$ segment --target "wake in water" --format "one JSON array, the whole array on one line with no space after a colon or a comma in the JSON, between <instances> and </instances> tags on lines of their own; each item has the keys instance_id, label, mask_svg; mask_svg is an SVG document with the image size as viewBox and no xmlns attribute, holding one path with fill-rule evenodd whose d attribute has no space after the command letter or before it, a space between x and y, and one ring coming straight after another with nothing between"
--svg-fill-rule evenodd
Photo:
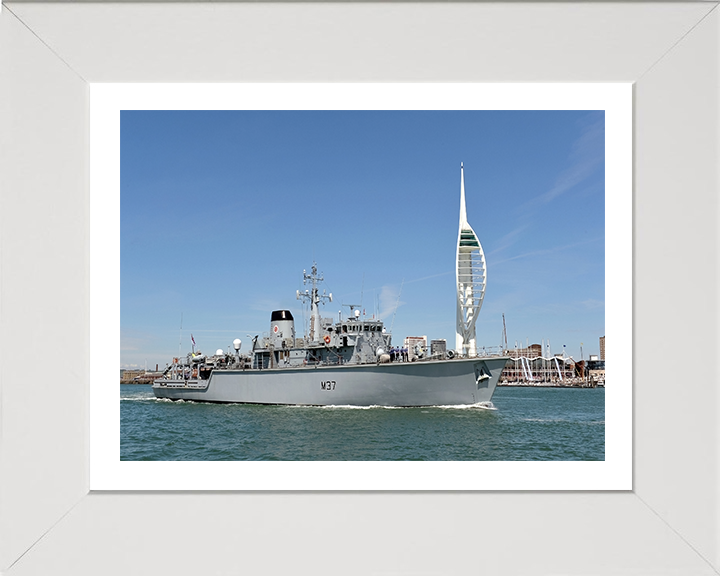
<instances>
[{"instance_id":1,"label":"wake in water","mask_svg":"<svg viewBox=\"0 0 720 576\"><path fill-rule=\"evenodd\" d=\"M286 405L286 407L293 408L315 408L335 410L335 409L348 410L371 410L375 409L398 410L425 408L454 409L464 410L467 409L498 410L491 401L486 401L473 404L443 405L421 406L405 407L378 405L361 406L359 405L328 405L320 406L298 405Z\"/></svg>"},{"instance_id":2,"label":"wake in water","mask_svg":"<svg viewBox=\"0 0 720 576\"><path fill-rule=\"evenodd\" d=\"M189 404L193 404L200 403L192 400L178 399L176 400L168 398L158 398L148 396L150 397L121 397L120 400L125 402L136 401L141 402L164 403Z\"/></svg>"},{"instance_id":3,"label":"wake in water","mask_svg":"<svg viewBox=\"0 0 720 576\"><path fill-rule=\"evenodd\" d=\"M415 407L406 407L375 405L364 406L356 405L325 405L321 406L307 405L277 405L278 408L320 409L327 410L372 410L376 409L395 410L399 410L419 408L433 408L444 409L471 410L475 409L496 411L497 409L491 401L472 404L444 405L421 406ZM192 400L163 398L131 396L129 397L121 397L120 400L124 402L149 402L183 404L197 404L198 402ZM222 403L227 406L244 406L249 404L241 403Z\"/></svg>"},{"instance_id":4,"label":"wake in water","mask_svg":"<svg viewBox=\"0 0 720 576\"><path fill-rule=\"evenodd\" d=\"M487 401L483 402L479 402L474 404L446 405L436 406L434 407L445 409L457 409L462 410L471 409L491 410L496 411L497 409L491 401Z\"/></svg>"}]
</instances>

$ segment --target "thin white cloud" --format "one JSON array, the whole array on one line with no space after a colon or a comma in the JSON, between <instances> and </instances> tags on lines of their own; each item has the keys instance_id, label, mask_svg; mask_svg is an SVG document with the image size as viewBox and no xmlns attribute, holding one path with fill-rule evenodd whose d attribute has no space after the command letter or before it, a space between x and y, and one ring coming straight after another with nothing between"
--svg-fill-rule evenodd
<instances>
[{"instance_id":1,"label":"thin white cloud","mask_svg":"<svg viewBox=\"0 0 720 576\"><path fill-rule=\"evenodd\" d=\"M545 256L582 245L595 243L602 239L594 238L574 243L558 246L548 249L532 251L520 254L501 260L493 262L494 265L507 262L518 259L525 258L530 258L540 256Z\"/></svg>"},{"instance_id":2,"label":"thin white cloud","mask_svg":"<svg viewBox=\"0 0 720 576\"><path fill-rule=\"evenodd\" d=\"M262 299L257 299L250 303L250 310L265 312L278 309L279 305L277 300L268 299L264 299L260 298Z\"/></svg>"},{"instance_id":3,"label":"thin white cloud","mask_svg":"<svg viewBox=\"0 0 720 576\"><path fill-rule=\"evenodd\" d=\"M430 275L410 280L405 280L401 283L404 285L420 282L436 278L455 274L455 270L450 270L444 272ZM377 298L380 298L376 295L379 291L382 295L382 290L389 290L392 285L384 285L386 286L365 289L365 293L371 292L375 293ZM352 292L350 293L346 293L336 297L334 296L335 299L344 299L357 296L361 294L360 292ZM401 284L397 284L395 287L395 293L396 297L400 290Z\"/></svg>"},{"instance_id":4,"label":"thin white cloud","mask_svg":"<svg viewBox=\"0 0 720 576\"><path fill-rule=\"evenodd\" d=\"M442 273L441 273L423 277L412 280L406 281L405 280L404 284L408 284L418 282L424 281L430 279L448 275L453 274L454 274L454 271L447 271Z\"/></svg>"},{"instance_id":5,"label":"thin white cloud","mask_svg":"<svg viewBox=\"0 0 720 576\"><path fill-rule=\"evenodd\" d=\"M605 130L604 115L598 118L596 113L587 119L582 133L573 144L568 160L572 164L558 175L551 189L529 201L526 206L550 202L574 188L595 173L604 161L604 152Z\"/></svg>"},{"instance_id":6,"label":"thin white cloud","mask_svg":"<svg viewBox=\"0 0 720 576\"><path fill-rule=\"evenodd\" d=\"M515 244L522 232L526 230L529 226L528 224L524 224L509 232L493 243L494 248L491 252L487 253L488 258L489 257L499 253Z\"/></svg>"},{"instance_id":7,"label":"thin white cloud","mask_svg":"<svg viewBox=\"0 0 720 576\"><path fill-rule=\"evenodd\" d=\"M393 285L386 285L381 288L378 298L379 302L379 319L384 320L387 318L391 318L397 309L401 306L405 304L405 302L400 301L400 287Z\"/></svg>"}]
</instances>

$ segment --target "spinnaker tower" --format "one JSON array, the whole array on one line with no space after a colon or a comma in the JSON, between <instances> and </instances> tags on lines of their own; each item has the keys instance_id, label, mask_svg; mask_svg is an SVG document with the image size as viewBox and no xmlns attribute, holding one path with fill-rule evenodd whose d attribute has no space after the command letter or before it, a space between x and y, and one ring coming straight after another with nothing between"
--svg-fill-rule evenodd
<instances>
[{"instance_id":1,"label":"spinnaker tower","mask_svg":"<svg viewBox=\"0 0 720 576\"><path fill-rule=\"evenodd\" d=\"M466 207L463 164L461 162L461 189L459 227L456 264L457 306L456 344L456 351L463 356L477 356L475 324L484 298L487 278L486 263L482 247L476 234L468 222Z\"/></svg>"}]
</instances>

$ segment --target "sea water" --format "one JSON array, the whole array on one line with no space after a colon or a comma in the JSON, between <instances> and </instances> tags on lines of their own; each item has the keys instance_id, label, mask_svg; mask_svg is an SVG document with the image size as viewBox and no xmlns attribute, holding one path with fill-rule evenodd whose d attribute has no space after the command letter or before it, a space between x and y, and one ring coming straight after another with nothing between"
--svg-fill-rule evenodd
<instances>
[{"instance_id":1,"label":"sea water","mask_svg":"<svg viewBox=\"0 0 720 576\"><path fill-rule=\"evenodd\" d=\"M155 399L150 385L121 385L121 460L205 461L222 460L338 461L403 460L446 461L605 460L605 389L521 387L498 387L493 398L494 408L458 406L406 408L366 407L317 407L216 404Z\"/></svg>"}]
</instances>

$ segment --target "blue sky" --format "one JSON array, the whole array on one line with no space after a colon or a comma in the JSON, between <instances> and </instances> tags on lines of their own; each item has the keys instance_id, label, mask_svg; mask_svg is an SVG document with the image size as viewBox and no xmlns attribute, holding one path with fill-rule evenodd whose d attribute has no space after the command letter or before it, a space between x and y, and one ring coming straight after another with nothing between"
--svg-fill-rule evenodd
<instances>
[{"instance_id":1,"label":"blue sky","mask_svg":"<svg viewBox=\"0 0 720 576\"><path fill-rule=\"evenodd\" d=\"M316 261L326 280L322 287L333 294L333 302L324 306L323 317L349 313L344 304L361 304L368 316L379 314L392 329L395 343L415 334L455 341L455 262L460 190L460 163L464 162L468 217L484 248L488 271L486 295L477 324L478 346L500 346L505 313L509 347L549 340L553 354L566 349L571 356L599 354L599 338L605 332L604 112L592 111L122 111L121 116L121 367L164 365L178 354L181 337L183 355L190 350L192 334L199 349L211 353L240 337L246 351L251 336L268 331L272 309L291 309L301 332L304 313L294 291L304 288L301 274Z\"/></svg>"}]
</instances>

